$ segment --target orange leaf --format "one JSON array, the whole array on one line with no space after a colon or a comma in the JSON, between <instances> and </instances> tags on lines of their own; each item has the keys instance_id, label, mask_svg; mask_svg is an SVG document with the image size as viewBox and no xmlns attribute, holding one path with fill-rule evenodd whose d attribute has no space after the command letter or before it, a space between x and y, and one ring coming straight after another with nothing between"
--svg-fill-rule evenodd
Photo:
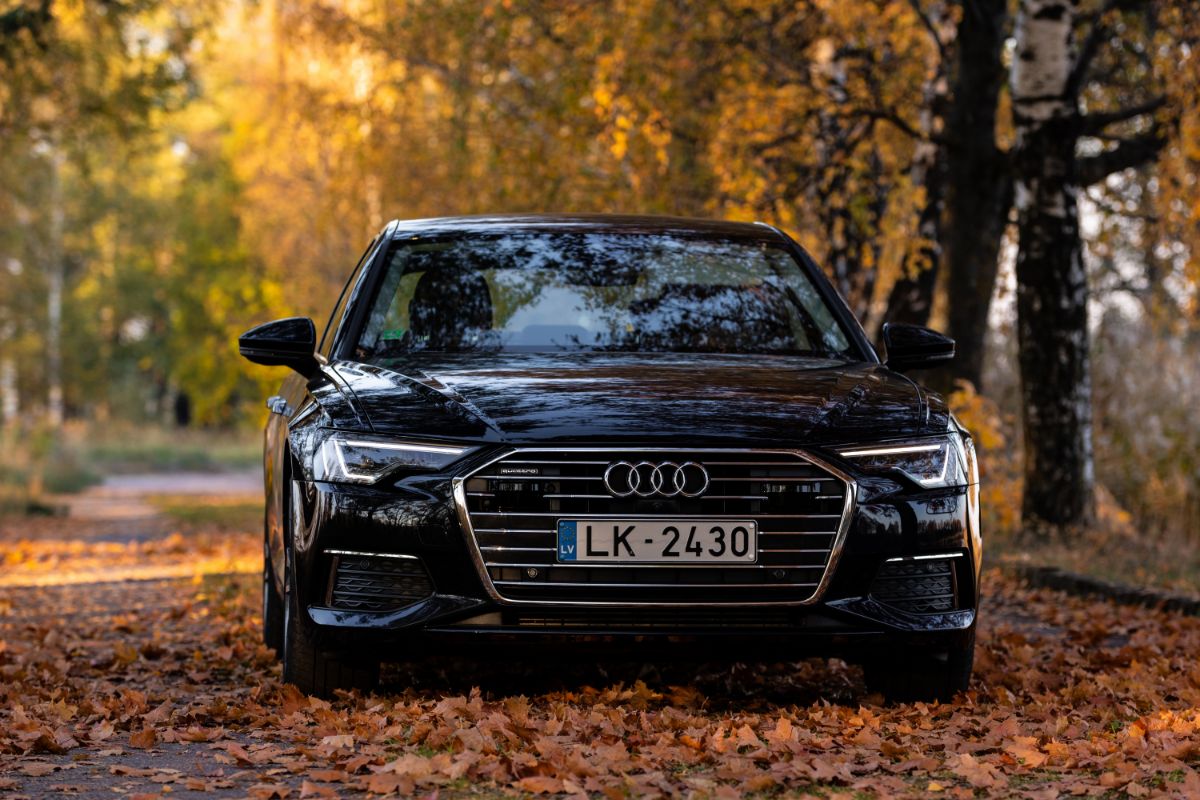
<instances>
[{"instance_id":1,"label":"orange leaf","mask_svg":"<svg viewBox=\"0 0 1200 800\"><path fill-rule=\"evenodd\" d=\"M951 761L947 764L957 775L967 780L973 786L980 788L989 788L998 784L997 769L990 764L981 762L969 754L963 753L958 756L957 762Z\"/></svg>"},{"instance_id":2,"label":"orange leaf","mask_svg":"<svg viewBox=\"0 0 1200 800\"><path fill-rule=\"evenodd\" d=\"M53 764L45 762L26 762L21 764L19 768L22 773L31 777L41 777L49 774L55 771L58 767Z\"/></svg>"},{"instance_id":3,"label":"orange leaf","mask_svg":"<svg viewBox=\"0 0 1200 800\"><path fill-rule=\"evenodd\" d=\"M337 797L337 792L331 787L319 785L307 780L303 780L301 785L300 798L313 797L328 797L330 798Z\"/></svg>"},{"instance_id":4,"label":"orange leaf","mask_svg":"<svg viewBox=\"0 0 1200 800\"><path fill-rule=\"evenodd\" d=\"M563 783L561 779L547 776L530 776L517 781L516 786L524 791L530 792L536 794L544 794L557 793L563 791Z\"/></svg>"},{"instance_id":5,"label":"orange leaf","mask_svg":"<svg viewBox=\"0 0 1200 800\"><path fill-rule=\"evenodd\" d=\"M131 746L142 749L146 749L152 747L157 741L157 734L153 728L145 728L131 735L129 741Z\"/></svg>"},{"instance_id":6,"label":"orange leaf","mask_svg":"<svg viewBox=\"0 0 1200 800\"><path fill-rule=\"evenodd\" d=\"M415 788L415 783L409 776L391 773L382 773L369 776L365 784L367 791L376 794L387 794L398 793L402 795L411 795Z\"/></svg>"}]
</instances>

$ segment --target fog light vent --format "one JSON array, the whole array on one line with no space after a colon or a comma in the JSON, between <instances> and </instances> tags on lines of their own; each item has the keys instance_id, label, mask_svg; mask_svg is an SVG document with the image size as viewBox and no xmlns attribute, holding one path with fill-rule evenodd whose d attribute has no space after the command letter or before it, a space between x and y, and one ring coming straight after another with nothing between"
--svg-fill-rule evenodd
<instances>
[{"instance_id":1,"label":"fog light vent","mask_svg":"<svg viewBox=\"0 0 1200 800\"><path fill-rule=\"evenodd\" d=\"M328 606L339 609L361 611L392 611L415 603L433 594L434 587L421 561L414 557L399 558L385 555L334 553Z\"/></svg>"},{"instance_id":2,"label":"fog light vent","mask_svg":"<svg viewBox=\"0 0 1200 800\"><path fill-rule=\"evenodd\" d=\"M885 562L877 574L869 593L876 599L909 613L938 613L953 610L958 606L952 559L948 558Z\"/></svg>"}]
</instances>

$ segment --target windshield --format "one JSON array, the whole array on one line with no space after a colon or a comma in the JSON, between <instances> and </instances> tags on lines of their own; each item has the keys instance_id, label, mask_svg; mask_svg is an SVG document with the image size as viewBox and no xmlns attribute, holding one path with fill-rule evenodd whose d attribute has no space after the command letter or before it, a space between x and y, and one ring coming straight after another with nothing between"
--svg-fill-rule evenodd
<instances>
[{"instance_id":1,"label":"windshield","mask_svg":"<svg viewBox=\"0 0 1200 800\"><path fill-rule=\"evenodd\" d=\"M851 341L804 271L788 251L769 243L642 234L580 233L529 233L394 243L383 277L356 346L357 359L371 364L418 353L504 352L541 353L591 351L608 352L766 354L850 358Z\"/></svg>"}]
</instances>

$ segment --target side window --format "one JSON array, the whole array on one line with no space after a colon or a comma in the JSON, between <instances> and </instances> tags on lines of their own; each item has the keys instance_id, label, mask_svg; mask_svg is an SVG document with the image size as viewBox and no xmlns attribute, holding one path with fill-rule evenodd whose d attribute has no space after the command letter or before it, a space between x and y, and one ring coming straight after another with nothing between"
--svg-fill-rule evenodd
<instances>
[{"instance_id":1,"label":"side window","mask_svg":"<svg viewBox=\"0 0 1200 800\"><path fill-rule=\"evenodd\" d=\"M390 342L404 342L410 327L410 306L419 280L424 273L403 273L403 265L398 258L393 260L381 285L374 305L366 321L359 339L359 350L374 351Z\"/></svg>"},{"instance_id":2,"label":"side window","mask_svg":"<svg viewBox=\"0 0 1200 800\"><path fill-rule=\"evenodd\" d=\"M317 350L324 357L329 358L331 353L335 338L335 333L339 326L352 293L351 288L361 280L364 265L370 261L382 236L376 236L364 251L349 278L344 286L327 324Z\"/></svg>"}]
</instances>

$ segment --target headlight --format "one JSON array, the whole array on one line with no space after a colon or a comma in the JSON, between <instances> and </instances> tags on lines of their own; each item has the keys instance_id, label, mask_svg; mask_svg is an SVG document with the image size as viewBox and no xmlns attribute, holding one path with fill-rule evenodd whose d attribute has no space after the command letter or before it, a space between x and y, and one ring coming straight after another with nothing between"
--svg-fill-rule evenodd
<instances>
[{"instance_id":1,"label":"headlight","mask_svg":"<svg viewBox=\"0 0 1200 800\"><path fill-rule=\"evenodd\" d=\"M939 438L881 444L877 446L848 448L839 451L841 455L871 472L900 472L923 487L934 488L963 485L967 483L963 461L959 454L961 446L954 442L954 435Z\"/></svg>"},{"instance_id":2,"label":"headlight","mask_svg":"<svg viewBox=\"0 0 1200 800\"><path fill-rule=\"evenodd\" d=\"M314 463L314 479L323 481L373 484L392 471L402 469L423 471L441 469L476 449L465 446L398 441L356 434L334 433L322 443Z\"/></svg>"}]
</instances>

